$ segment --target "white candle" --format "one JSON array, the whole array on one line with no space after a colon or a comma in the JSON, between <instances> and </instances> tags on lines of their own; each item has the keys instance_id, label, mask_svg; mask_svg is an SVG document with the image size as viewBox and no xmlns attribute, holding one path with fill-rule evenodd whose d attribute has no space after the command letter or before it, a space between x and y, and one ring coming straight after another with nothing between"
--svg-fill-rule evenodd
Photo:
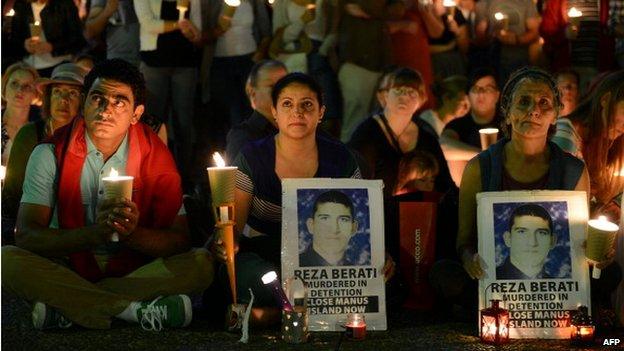
<instances>
[{"instance_id":1,"label":"white candle","mask_svg":"<svg viewBox=\"0 0 624 351\"><path fill-rule=\"evenodd\" d=\"M12 8L7 14L6 16L9 17L11 17L15 15L15 12Z\"/></svg>"},{"instance_id":2,"label":"white candle","mask_svg":"<svg viewBox=\"0 0 624 351\"><path fill-rule=\"evenodd\" d=\"M454 7L456 6L456 2L453 0L444 0L443 2L443 6L448 8L449 7Z\"/></svg>"},{"instance_id":3,"label":"white candle","mask_svg":"<svg viewBox=\"0 0 624 351\"><path fill-rule=\"evenodd\" d=\"M582 12L578 10L574 7L572 7L568 12L568 16L571 18L577 18L582 16Z\"/></svg>"},{"instance_id":4,"label":"white candle","mask_svg":"<svg viewBox=\"0 0 624 351\"><path fill-rule=\"evenodd\" d=\"M600 217L597 219L587 221L589 226L585 252L588 259L595 262L599 262L605 259L605 255L613 246L619 226L618 225L607 220L606 216L598 216ZM593 279L599 279L601 274L601 270L595 267L594 268L592 274Z\"/></svg>"},{"instance_id":5,"label":"white candle","mask_svg":"<svg viewBox=\"0 0 624 351\"><path fill-rule=\"evenodd\" d=\"M494 16L497 21L502 22L503 30L506 31L508 30L508 16L500 12L496 12Z\"/></svg>"},{"instance_id":6,"label":"white candle","mask_svg":"<svg viewBox=\"0 0 624 351\"><path fill-rule=\"evenodd\" d=\"M228 208L228 206L221 206L219 207L220 215L220 220L221 222L225 222L229 221Z\"/></svg>"},{"instance_id":7,"label":"white candle","mask_svg":"<svg viewBox=\"0 0 624 351\"><path fill-rule=\"evenodd\" d=\"M4 181L6 173L6 167L4 166L0 166L0 180L3 181Z\"/></svg>"},{"instance_id":8,"label":"white candle","mask_svg":"<svg viewBox=\"0 0 624 351\"><path fill-rule=\"evenodd\" d=\"M132 192L133 176L120 176L115 168L111 168L111 170L108 177L101 178L104 184L105 190L105 199L109 199L113 198L122 197L131 200L132 196ZM119 241L118 233L114 232L111 236L111 241L115 242Z\"/></svg>"},{"instance_id":9,"label":"white candle","mask_svg":"<svg viewBox=\"0 0 624 351\"><path fill-rule=\"evenodd\" d=\"M224 0L225 4L232 7L236 7L240 6L241 2L241 0Z\"/></svg>"}]
</instances>

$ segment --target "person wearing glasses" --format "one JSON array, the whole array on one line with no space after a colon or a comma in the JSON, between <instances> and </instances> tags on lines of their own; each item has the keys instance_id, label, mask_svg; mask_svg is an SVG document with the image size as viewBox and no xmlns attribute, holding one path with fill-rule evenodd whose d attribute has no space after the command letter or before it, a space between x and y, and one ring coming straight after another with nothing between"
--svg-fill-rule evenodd
<instances>
[{"instance_id":1,"label":"person wearing glasses","mask_svg":"<svg viewBox=\"0 0 624 351\"><path fill-rule=\"evenodd\" d=\"M382 92L384 104L383 110L362 122L355 131L348 145L360 155L361 159L364 178L369 179L381 179L384 183L384 198L385 216L386 248L390 256L395 257L399 256L398 229L398 219L393 215L398 213L397 203L393 199L394 192L399 178L399 166L403 157L417 151L424 151L433 155L440 167L439 174L435 179L434 190L442 193L453 192L457 189L452 179L446 162L436 136L428 131L426 122L413 115L426 100L425 86L421 76L418 72L408 68L398 68L388 75L388 89Z\"/></svg>"},{"instance_id":2,"label":"person wearing glasses","mask_svg":"<svg viewBox=\"0 0 624 351\"><path fill-rule=\"evenodd\" d=\"M448 161L455 160L467 161L478 154L481 150L479 130L483 128L498 128L500 124L500 116L498 115L497 104L500 94L493 70L486 68L479 68L473 73L470 80L468 97L471 107L469 113L464 116L449 122L445 127L441 135L440 141L446 157Z\"/></svg>"},{"instance_id":3,"label":"person wearing glasses","mask_svg":"<svg viewBox=\"0 0 624 351\"><path fill-rule=\"evenodd\" d=\"M74 63L66 63L58 66L54 69L50 78L40 78L34 83L43 101L42 112L42 119L28 124L21 128L15 137L8 160L6 176L2 194L2 244L13 242L13 230L21 197L27 162L35 146L49 136L53 134L55 130L71 122L79 113L82 97L82 86L87 72Z\"/></svg>"}]
</instances>

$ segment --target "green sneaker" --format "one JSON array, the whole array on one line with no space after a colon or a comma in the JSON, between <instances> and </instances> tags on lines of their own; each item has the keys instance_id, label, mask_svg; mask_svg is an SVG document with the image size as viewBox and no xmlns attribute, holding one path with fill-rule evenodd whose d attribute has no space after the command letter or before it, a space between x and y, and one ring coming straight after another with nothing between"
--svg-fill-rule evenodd
<instances>
[{"instance_id":1,"label":"green sneaker","mask_svg":"<svg viewBox=\"0 0 624 351\"><path fill-rule=\"evenodd\" d=\"M32 315L33 323L34 328L40 330L59 328L65 329L70 327L74 324L59 312L53 308L50 307L45 304L37 301L33 307Z\"/></svg>"},{"instance_id":2,"label":"green sneaker","mask_svg":"<svg viewBox=\"0 0 624 351\"><path fill-rule=\"evenodd\" d=\"M143 329L150 331L159 331L166 327L186 327L192 321L192 305L189 297L185 295L174 295L165 297L159 297L151 302L142 302L140 307L137 310L137 318Z\"/></svg>"}]
</instances>

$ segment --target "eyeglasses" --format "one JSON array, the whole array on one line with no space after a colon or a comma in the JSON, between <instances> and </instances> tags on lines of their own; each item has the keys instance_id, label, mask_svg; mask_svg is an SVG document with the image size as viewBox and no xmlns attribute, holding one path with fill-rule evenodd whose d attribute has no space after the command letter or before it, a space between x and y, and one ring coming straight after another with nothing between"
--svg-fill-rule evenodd
<instances>
[{"instance_id":1,"label":"eyeglasses","mask_svg":"<svg viewBox=\"0 0 624 351\"><path fill-rule=\"evenodd\" d=\"M489 85L484 87L476 86L475 86L470 89L470 93L477 95L482 94L491 94L497 92L498 90L496 87Z\"/></svg>"},{"instance_id":2,"label":"eyeglasses","mask_svg":"<svg viewBox=\"0 0 624 351\"><path fill-rule=\"evenodd\" d=\"M419 91L413 88L409 87L402 86L404 87L394 87L390 89L390 92L398 96L406 95L411 98L416 98L420 96Z\"/></svg>"},{"instance_id":3,"label":"eyeglasses","mask_svg":"<svg viewBox=\"0 0 624 351\"><path fill-rule=\"evenodd\" d=\"M80 91L76 89L65 89L57 87L53 87L51 92L51 96L54 98L66 98L66 97L70 99L79 99L82 95Z\"/></svg>"},{"instance_id":4,"label":"eyeglasses","mask_svg":"<svg viewBox=\"0 0 624 351\"><path fill-rule=\"evenodd\" d=\"M27 93L31 93L35 91L35 86L31 83L27 83L21 84L17 81L12 81L8 84L11 89L18 91L22 91Z\"/></svg>"}]
</instances>

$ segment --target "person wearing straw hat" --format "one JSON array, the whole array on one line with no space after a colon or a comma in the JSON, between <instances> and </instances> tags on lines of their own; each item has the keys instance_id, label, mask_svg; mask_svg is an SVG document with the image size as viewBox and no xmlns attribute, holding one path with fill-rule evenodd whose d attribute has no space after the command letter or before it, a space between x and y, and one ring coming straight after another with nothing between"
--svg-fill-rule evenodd
<instances>
[{"instance_id":1,"label":"person wearing straw hat","mask_svg":"<svg viewBox=\"0 0 624 351\"><path fill-rule=\"evenodd\" d=\"M22 193L22 189L27 163L32 152L36 145L52 134L57 129L69 123L78 115L82 99L82 87L86 73L83 69L73 63L64 63L54 69L50 78L40 78L36 80L35 84L43 101L43 105L41 110L42 118L23 126L15 137L8 161L5 182L2 194L2 201L3 233L12 232L13 230ZM13 241L12 235L8 242Z\"/></svg>"},{"instance_id":2,"label":"person wearing straw hat","mask_svg":"<svg viewBox=\"0 0 624 351\"><path fill-rule=\"evenodd\" d=\"M186 294L202 292L212 281L212 263L205 249L189 250L190 242L182 202L181 180L168 148L148 126L139 122L144 110L146 89L144 79L138 68L120 58L98 64L85 78L86 96L83 109L83 117L56 131L54 135L36 147L28 163L16 229L16 246L2 246L2 286L19 297L34 303L32 316L35 329L67 327L75 323L87 328L108 329L113 318L138 323L146 330L158 331L165 327L184 327L192 320L191 301ZM108 189L104 178L114 169L133 178L131 198L106 196Z\"/></svg>"}]
</instances>

